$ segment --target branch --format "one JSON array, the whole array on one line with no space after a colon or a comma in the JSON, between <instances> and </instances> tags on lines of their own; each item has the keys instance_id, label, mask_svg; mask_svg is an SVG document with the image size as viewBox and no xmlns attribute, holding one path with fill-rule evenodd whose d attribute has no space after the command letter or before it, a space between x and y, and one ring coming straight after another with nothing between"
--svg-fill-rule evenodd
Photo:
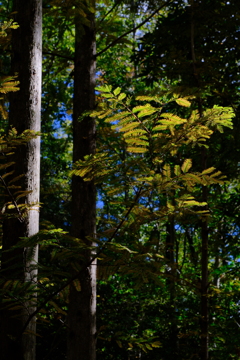
<instances>
[{"instance_id":1,"label":"branch","mask_svg":"<svg viewBox=\"0 0 240 360\"><path fill-rule=\"evenodd\" d=\"M172 2L174 0L169 0L163 4L159 7L148 17L138 25L133 28L129 30L113 41L106 47L101 51L94 56L97 57L101 55L110 48L118 43L119 41L120 40L125 37L129 34L136 31L138 29L146 23L156 14L163 8Z\"/></svg>"},{"instance_id":2,"label":"branch","mask_svg":"<svg viewBox=\"0 0 240 360\"><path fill-rule=\"evenodd\" d=\"M117 0L115 4L113 6L103 17L99 22L98 26L96 30L98 30L99 26L112 11L123 1L121 0Z\"/></svg>"},{"instance_id":3,"label":"branch","mask_svg":"<svg viewBox=\"0 0 240 360\"><path fill-rule=\"evenodd\" d=\"M60 57L71 61L74 61L74 58L69 56L60 54L55 52L45 51L43 51L43 55L48 55Z\"/></svg>"},{"instance_id":4,"label":"branch","mask_svg":"<svg viewBox=\"0 0 240 360\"><path fill-rule=\"evenodd\" d=\"M3 176L0 176L0 180L1 180L7 192L11 199L12 203L16 209L19 216L18 219L21 222L25 221L24 220L22 216L22 214L14 198L5 181L2 177Z\"/></svg>"},{"instance_id":5,"label":"branch","mask_svg":"<svg viewBox=\"0 0 240 360\"><path fill-rule=\"evenodd\" d=\"M106 47L94 56L96 58L101 55L105 52L110 48L116 45L119 41L120 40L125 37L129 34L136 31L138 29L146 23L156 14L163 8L172 2L174 0L168 0L154 11L153 13L138 25L131 29L126 32L113 41ZM66 59L70 61L74 61L74 57L69 56L60 54L55 52L45 51L43 51L43 55L48 55L60 57ZM109 11L103 18L100 22L102 22L106 17L114 8L118 3L118 2L109 10ZM119 2L120 4L121 0Z\"/></svg>"}]
</instances>

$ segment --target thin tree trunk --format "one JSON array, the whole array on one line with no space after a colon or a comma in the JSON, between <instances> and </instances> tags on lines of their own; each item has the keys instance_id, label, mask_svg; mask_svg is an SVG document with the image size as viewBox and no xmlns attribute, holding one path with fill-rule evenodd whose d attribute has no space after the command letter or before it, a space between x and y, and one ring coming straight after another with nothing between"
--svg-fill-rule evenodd
<instances>
[{"instance_id":1,"label":"thin tree trunk","mask_svg":"<svg viewBox=\"0 0 240 360\"><path fill-rule=\"evenodd\" d=\"M83 159L85 155L92 154L95 152L96 141L95 136L95 121L87 115L80 119L84 112L94 109L95 103L95 78L96 66L95 55L96 51L95 32L94 14L88 13L88 19L90 22L90 26L83 26L80 19L76 16L75 66L74 71L74 94L73 117L73 162ZM67 360L95 360L96 356L96 261L78 278L82 289L78 291L73 283L70 288L68 319L68 345ZM94 238L96 230L96 190L93 182L84 182L81 177L74 176L72 182L72 235L83 240L87 245L93 245L94 241L89 239L88 237ZM88 262L92 255L91 251L85 251L85 261ZM80 266L84 263L79 261Z\"/></svg>"},{"instance_id":2,"label":"thin tree trunk","mask_svg":"<svg viewBox=\"0 0 240 360\"><path fill-rule=\"evenodd\" d=\"M170 340L172 345L171 348L171 354L178 357L178 347L179 347L177 334L178 334L177 324L176 311L176 273L175 250L175 245L176 241L175 237L174 216L169 216L168 224L167 222L166 226L166 230L167 234L166 239L166 257L168 261L169 267L170 269L166 272L170 275L167 283L169 290L170 298L169 315L171 327L171 336Z\"/></svg>"},{"instance_id":3,"label":"thin tree trunk","mask_svg":"<svg viewBox=\"0 0 240 360\"><path fill-rule=\"evenodd\" d=\"M208 227L207 220L203 219L201 222L201 236L202 240L201 255L201 306L200 337L200 352L201 360L209 360L209 335L208 331L209 323L208 286ZM193 76L195 84L201 90L200 79L198 74L197 63L195 52L194 35L195 37L195 0L191 0L191 27L190 31L191 35L191 48L193 71ZM201 152L202 171L206 169L206 151L204 147ZM202 186L202 201L207 203L207 190L206 186ZM203 113L202 104L202 99L197 97L199 115L201 118Z\"/></svg>"},{"instance_id":4,"label":"thin tree trunk","mask_svg":"<svg viewBox=\"0 0 240 360\"><path fill-rule=\"evenodd\" d=\"M190 228L186 228L185 232L188 242L189 246L190 256L191 261L195 268L196 266L197 268L197 255L195 250L193 241L193 237L191 233L191 229Z\"/></svg>"},{"instance_id":5,"label":"thin tree trunk","mask_svg":"<svg viewBox=\"0 0 240 360\"><path fill-rule=\"evenodd\" d=\"M19 28L12 33L12 74L17 73L20 84L20 91L10 94L10 126L14 127L20 133L27 129L40 131L41 91L42 59L42 0L14 0L13 11L16 12L15 21L19 24ZM39 201L40 167L40 138L33 139L25 146L18 147L13 159L15 161L13 177L24 174L22 179L17 183L26 191L32 191L25 198L25 203L31 206L23 218L10 218L3 223L3 251L9 249L18 243L20 237L29 237L39 232L39 211L36 205ZM36 322L33 318L27 329L28 333L21 335L22 328L30 313L34 311L34 303L26 299L23 305L23 309L17 311L17 317L12 318L16 313L12 311L1 311L1 360L14 360L18 359L35 360L35 344ZM6 280L16 278L25 281L36 282L37 270L33 269L38 259L38 248L35 248L29 261L30 249L20 249L12 253L3 252L2 261L2 268ZM19 266L19 273L14 273L10 266L16 262L16 257L13 261L14 256L18 256Z\"/></svg>"},{"instance_id":6,"label":"thin tree trunk","mask_svg":"<svg viewBox=\"0 0 240 360\"><path fill-rule=\"evenodd\" d=\"M203 219L201 222L201 235L202 239L201 260L201 360L209 360L209 334L208 330L209 324L209 319L208 288L208 226L207 221ZM205 149L202 149L202 170L206 169L206 156ZM202 201L207 202L207 188L203 185L202 194Z\"/></svg>"}]
</instances>

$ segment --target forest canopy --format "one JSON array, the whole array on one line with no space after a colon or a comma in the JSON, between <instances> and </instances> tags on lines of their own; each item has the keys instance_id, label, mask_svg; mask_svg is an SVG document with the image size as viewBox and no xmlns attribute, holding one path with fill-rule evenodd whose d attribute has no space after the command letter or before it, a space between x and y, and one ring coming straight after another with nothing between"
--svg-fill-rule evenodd
<instances>
[{"instance_id":1,"label":"forest canopy","mask_svg":"<svg viewBox=\"0 0 240 360\"><path fill-rule=\"evenodd\" d=\"M240 15L238 1L198 0L133 1L91 0L5 0L0 2L0 148L1 241L0 252L0 349L3 360L104 360L173 360L204 360L239 359L240 349L238 338L240 323L239 308L240 272L239 239L239 109Z\"/></svg>"}]
</instances>

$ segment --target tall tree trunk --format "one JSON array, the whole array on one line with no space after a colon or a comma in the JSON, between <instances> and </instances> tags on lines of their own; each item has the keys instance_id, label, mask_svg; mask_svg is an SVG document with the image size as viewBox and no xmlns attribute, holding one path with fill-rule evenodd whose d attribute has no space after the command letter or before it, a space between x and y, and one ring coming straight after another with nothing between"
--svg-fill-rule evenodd
<instances>
[{"instance_id":1,"label":"tall tree trunk","mask_svg":"<svg viewBox=\"0 0 240 360\"><path fill-rule=\"evenodd\" d=\"M178 332L177 326L176 309L176 278L177 272L176 272L175 249L176 240L175 235L175 224L173 215L169 215L168 219L168 223L166 225L166 230L167 234L166 239L166 258L168 261L169 270L168 268L167 272L169 275L169 279L167 280L167 284L169 291L170 296L169 309L170 331L171 351L171 355L178 356L179 349L178 336L177 338Z\"/></svg>"},{"instance_id":2,"label":"tall tree trunk","mask_svg":"<svg viewBox=\"0 0 240 360\"><path fill-rule=\"evenodd\" d=\"M90 24L89 26L82 25L78 16L76 16L75 66L74 71L74 94L73 117L73 161L75 162L86 155L95 153L96 142L95 135L95 121L87 115L80 119L84 112L94 109L95 103L95 81L96 63L95 56L96 50L95 31L94 14L89 12L88 17ZM73 283L70 288L68 320L68 347L67 360L94 360L96 357L96 261L79 276L81 291L77 291ZM94 238L96 230L96 190L93 182L84 182L81 177L74 176L72 182L72 235L83 240L87 245L93 245L94 242L87 237ZM88 262L91 257L91 251L85 251L85 261ZM85 262L79 261L80 267Z\"/></svg>"},{"instance_id":3,"label":"tall tree trunk","mask_svg":"<svg viewBox=\"0 0 240 360\"><path fill-rule=\"evenodd\" d=\"M13 9L15 13L15 21L19 24L19 28L12 33L12 74L17 73L20 84L20 91L11 94L10 101L10 126L14 127L20 133L27 129L40 131L41 91L42 59L42 0L14 0ZM13 159L15 163L13 177L24 174L22 179L17 183L26 191L31 191L25 198L25 203L32 206L22 218L10 218L4 221L3 228L3 251L9 249L18 243L20 237L29 237L39 232L39 211L36 205L39 201L40 155L40 138L33 139L25 146L18 147ZM17 315L12 311L1 311L1 347L0 351L2 360L14 360L18 359L35 360L35 344L36 322L33 318L27 329L28 333L21 334L23 326L30 313L34 310L34 304L26 299L23 310L17 310ZM16 278L25 281L36 282L37 271L31 268L36 264L38 257L37 247L29 261L29 249L20 249L12 253L3 252L2 261L2 268L5 280ZM19 270L17 274L9 267L16 262L15 254L18 258L19 264Z\"/></svg>"},{"instance_id":4,"label":"tall tree trunk","mask_svg":"<svg viewBox=\"0 0 240 360\"><path fill-rule=\"evenodd\" d=\"M208 225L206 219L201 220L201 236L202 240L201 253L201 309L200 313L201 317L200 328L200 337L201 341L200 346L200 352L201 360L209 360L209 328L209 323L208 288ZM191 41L191 48L193 71L193 77L196 88L197 86L201 91L201 87L199 73L197 67L197 61L195 53L195 45L194 41L195 31L195 0L191 0L191 21L190 25ZM202 171L207 168L206 163L206 151L203 147L201 153ZM202 101L201 97L197 97L199 117L202 117L203 112L202 105ZM207 194L207 190L206 186L203 186L202 191L202 201L206 203L208 199Z\"/></svg>"},{"instance_id":5,"label":"tall tree trunk","mask_svg":"<svg viewBox=\"0 0 240 360\"><path fill-rule=\"evenodd\" d=\"M201 360L209 360L209 334L208 330L209 324L209 316L208 293L208 235L208 226L207 221L203 219L201 222L201 235L202 239L201 260ZM202 151L202 170L207 169L206 162L206 153L204 148ZM203 186L202 193L202 201L207 202L208 199L206 186Z\"/></svg>"}]
</instances>

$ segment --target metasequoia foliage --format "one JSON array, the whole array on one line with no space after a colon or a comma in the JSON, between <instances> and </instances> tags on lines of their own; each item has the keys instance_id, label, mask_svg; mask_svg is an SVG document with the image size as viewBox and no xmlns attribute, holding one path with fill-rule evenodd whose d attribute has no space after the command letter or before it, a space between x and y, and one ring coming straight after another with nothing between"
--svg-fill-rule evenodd
<instances>
[{"instance_id":1,"label":"metasequoia foliage","mask_svg":"<svg viewBox=\"0 0 240 360\"><path fill-rule=\"evenodd\" d=\"M176 94L168 101L164 98L156 96L139 96L135 99L128 98L118 87L113 92L111 86L97 87L101 93L102 101L97 110L92 112L91 116L97 117L99 123L98 146L96 154L85 156L85 160L76 161L72 174L81 176L87 181L93 180L103 188L111 204L121 204L123 210L115 218L103 219L104 227L103 233L98 234L99 239L107 239L108 243L107 248L114 251L118 250L125 251L126 256L133 257L131 250L124 246L122 242L124 231L132 232L134 240L143 225L153 223L158 220L166 221L168 217L174 215L177 220L184 214L206 217L208 213L205 202L199 201L195 195L196 188L213 184L223 184L224 176L212 166L200 172L190 170L193 168L192 160L186 157L187 149L197 146L207 147L207 141L215 130L222 131L223 126L232 128L232 122L233 112L231 108L217 107L206 110L201 117L197 110L190 111L190 102L188 97L181 98ZM183 118L168 110L170 104L175 104L186 109L189 114L187 118ZM120 260L113 263L113 272L124 263L129 263L122 255ZM148 199L153 198L157 199L155 205L151 207L147 206ZM101 255L102 261L106 260L106 264L110 262L110 258ZM124 200L122 194L127 193ZM135 106L138 101L140 105Z\"/></svg>"},{"instance_id":2,"label":"metasequoia foliage","mask_svg":"<svg viewBox=\"0 0 240 360\"><path fill-rule=\"evenodd\" d=\"M0 114L4 120L6 120L8 115L4 105L4 101L6 101L6 95L10 92L14 92L20 89L16 86L20 83L19 82L15 80L17 76L7 76L1 75L0 78ZM19 26L15 23L16 22L10 21L6 22L2 23L4 24L0 24L0 46L3 50L7 48L9 44L9 39L8 32L6 32L10 29L15 29Z\"/></svg>"},{"instance_id":3,"label":"metasequoia foliage","mask_svg":"<svg viewBox=\"0 0 240 360\"><path fill-rule=\"evenodd\" d=\"M207 109L201 114L196 110L191 110L191 96L180 97L175 93L169 101L168 96L139 96L134 99L128 97L118 88L113 91L111 86L97 87L102 101L96 111L92 112L91 116L97 117L99 129L98 138L98 147L95 155L86 156L84 161L78 161L72 173L84 177L86 181L93 180L103 188L110 202L121 208L114 216L102 219L104 231L97 236L109 242L107 246L108 251L101 255L99 263L99 276L105 278L112 274L118 273L131 275L136 283L146 282L150 279L157 283L167 276L166 271L166 266L178 266L178 264L169 264L164 256L153 248L148 250L141 238L141 229L145 226L154 226L155 222L163 223L173 215L178 222L184 216L189 215L204 219L208 214L207 204L198 198L199 194L196 190L202 187L224 183L224 176L212 166L201 171L193 171L197 167L188 156L193 147L208 147L207 143L214 131L222 132L224 127L232 128L233 109L226 107L215 106L211 109ZM199 291L192 281L183 275L178 280L182 284L189 286L196 291ZM128 215L116 237L111 239L120 220L126 214ZM125 246L126 233L132 241ZM120 250L123 255L116 255ZM132 206L130 214L127 210ZM110 254L115 252L115 257ZM153 205L149 205L151 200Z\"/></svg>"},{"instance_id":4,"label":"metasequoia foliage","mask_svg":"<svg viewBox=\"0 0 240 360\"><path fill-rule=\"evenodd\" d=\"M155 212L155 216L162 218L172 213L181 214L184 209L192 212L194 206L202 206L207 205L196 200L192 194L195 186L201 185L205 186L218 183L222 185L224 177L213 166L201 172L191 172L192 160L184 157L184 149L198 145L207 147L207 141L215 130L222 131L223 127L233 128L231 120L234 115L232 108L215 106L211 109L207 109L201 117L197 110L190 111L188 118L182 118L176 114L168 111L167 106L172 102L176 102L179 106L190 108L191 104L188 97L181 98L176 94L170 101L165 102L157 96L139 96L134 99L129 98L118 88L112 91L111 85L97 88L104 100L96 111L92 112L91 116L98 118L101 136L104 141L99 146L96 154L87 156L83 161L79 160L76 164L72 174L81 176L87 181L94 179L96 183L112 182L108 191L110 196L122 193L127 184L129 188L135 189L141 187L141 197L145 197L153 191L159 194L168 194L169 201ZM141 219L141 206L136 204L135 209ZM121 155L122 148L126 151L126 156L123 162ZM136 101L141 104L136 106L132 105ZM125 182L121 181L124 172ZM205 211L198 210L197 213L204 213ZM173 205L172 197L175 192ZM111 137L111 143L107 142Z\"/></svg>"},{"instance_id":5,"label":"metasequoia foliage","mask_svg":"<svg viewBox=\"0 0 240 360\"><path fill-rule=\"evenodd\" d=\"M191 171L193 165L191 159L184 157L184 151L190 146L207 146L207 141L214 131L227 127L231 128L233 113L231 108L216 107L206 110L201 118L196 110L191 111L189 97L180 98L177 94L169 101L157 96L140 96L135 99L128 98L119 88L113 91L110 86L97 88L101 93L102 101L98 109L90 114L99 120L98 148L95 155L86 156L85 160L77 162L72 173L84 177L86 181L94 179L96 183L106 187L108 195L112 202L117 201L117 196L125 191L127 185L129 192L129 199L123 202L123 214L117 219L108 221L105 230L98 234L99 251L96 255L100 263L100 276L104 277L119 270L123 274L132 273L137 282L145 281L149 278L159 283L159 275L165 276L164 266L165 262L164 256L136 246L130 249L122 240L124 232L139 229L142 225L153 222L158 219L163 220L172 214L179 218L184 212L206 217L207 211L200 208L206 204L194 198L194 189L200 185L222 184L225 180L221 173L212 167L200 172ZM66 316L65 307L68 301L70 275L67 269L72 265L78 273L84 270L78 263L86 246L80 239L75 239L60 230L49 228L19 243L18 247L34 247L36 243L40 243L40 248L48 254L50 266L46 264L39 264L41 271L39 282L38 298L40 305L37 310L39 319L44 318L44 308L47 303L51 305L52 311L62 317ZM22 306L25 293L34 294L35 287L11 280L4 287L6 303L8 307ZM165 195L165 200L153 210L149 209L140 200L148 197L152 192L158 196ZM149 339L145 347L140 338L131 345L147 350L160 345L153 339ZM179 109L186 109L189 115L185 118L167 110L170 104L178 103ZM77 290L81 290L81 284L74 278L73 283ZM124 220L116 234L119 218ZM129 269L130 262L135 262L135 269ZM138 233L132 231L133 242ZM125 337L119 337L118 341L126 341ZM123 150L126 155L122 157Z\"/></svg>"},{"instance_id":6,"label":"metasequoia foliage","mask_svg":"<svg viewBox=\"0 0 240 360\"><path fill-rule=\"evenodd\" d=\"M77 15L79 19L79 24L81 24L82 28L83 32L84 30L83 25L89 26L90 24L88 17L87 19L87 14L95 12L94 7L91 6L90 3L87 4L82 1L78 1L77 4L75 0L52 0L46 11L50 15L57 19L61 18L65 20L66 18L72 22L73 25L73 23L76 15ZM65 24L64 29L66 26Z\"/></svg>"}]
</instances>

